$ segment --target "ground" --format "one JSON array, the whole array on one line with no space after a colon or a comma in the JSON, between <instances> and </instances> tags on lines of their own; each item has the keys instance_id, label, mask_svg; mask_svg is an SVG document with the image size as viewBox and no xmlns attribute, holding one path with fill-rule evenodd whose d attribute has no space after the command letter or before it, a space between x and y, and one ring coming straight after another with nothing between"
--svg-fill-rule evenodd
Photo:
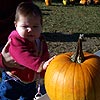
<instances>
[{"instance_id":1,"label":"ground","mask_svg":"<svg viewBox=\"0 0 100 100\"><path fill-rule=\"evenodd\" d=\"M51 57L55 55L57 55L61 53L70 52L74 52L76 51L77 43L79 35L80 34L67 34L67 35L62 33L58 33L54 32L56 33L44 33L44 35L45 35L48 46L48 47L50 54ZM84 38L83 40L82 47L83 51L86 51L90 53L93 53L99 50L100 48L100 34L84 34Z\"/></svg>"}]
</instances>

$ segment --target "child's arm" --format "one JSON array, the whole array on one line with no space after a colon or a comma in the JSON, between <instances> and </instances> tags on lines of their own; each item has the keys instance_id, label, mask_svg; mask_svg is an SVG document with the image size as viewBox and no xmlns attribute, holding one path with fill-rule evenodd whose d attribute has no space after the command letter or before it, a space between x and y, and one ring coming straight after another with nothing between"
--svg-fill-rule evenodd
<instances>
[{"instance_id":1,"label":"child's arm","mask_svg":"<svg viewBox=\"0 0 100 100\"><path fill-rule=\"evenodd\" d=\"M45 44L43 44L43 52L42 56L34 56L33 53L29 52L29 50L27 46L26 47L25 42L23 42L19 39L18 41L18 38L14 37L16 38L12 38L11 40L10 47L9 49L10 53L15 60L15 61L21 65L26 67L35 71L37 71L39 67L43 61L47 61L49 57L47 48Z\"/></svg>"}]
</instances>

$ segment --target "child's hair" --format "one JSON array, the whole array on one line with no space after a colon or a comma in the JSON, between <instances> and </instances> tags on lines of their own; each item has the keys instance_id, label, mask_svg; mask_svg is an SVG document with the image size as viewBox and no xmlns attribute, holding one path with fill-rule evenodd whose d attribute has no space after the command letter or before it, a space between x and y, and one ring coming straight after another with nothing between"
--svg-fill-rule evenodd
<instances>
[{"instance_id":1,"label":"child's hair","mask_svg":"<svg viewBox=\"0 0 100 100\"><path fill-rule=\"evenodd\" d=\"M16 10L15 19L15 21L18 21L19 17L19 15L28 16L40 16L41 20L41 25L42 23L42 13L39 7L33 3L31 2L23 2L19 4Z\"/></svg>"}]
</instances>

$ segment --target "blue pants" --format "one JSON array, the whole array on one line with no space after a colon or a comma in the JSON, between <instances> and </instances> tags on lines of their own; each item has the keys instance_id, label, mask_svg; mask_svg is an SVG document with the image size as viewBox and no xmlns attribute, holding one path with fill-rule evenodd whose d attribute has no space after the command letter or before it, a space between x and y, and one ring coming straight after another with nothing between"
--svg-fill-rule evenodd
<instances>
[{"instance_id":1,"label":"blue pants","mask_svg":"<svg viewBox=\"0 0 100 100\"><path fill-rule=\"evenodd\" d=\"M36 82L35 81L31 83L27 84L22 83L20 80L16 80L11 77L12 76L7 75L5 71L3 71L2 74L2 80L0 84L0 100L16 100L20 98L20 100L33 100L34 97L37 92L36 86ZM40 90L42 94L45 94L45 91L44 86L41 86Z\"/></svg>"}]
</instances>

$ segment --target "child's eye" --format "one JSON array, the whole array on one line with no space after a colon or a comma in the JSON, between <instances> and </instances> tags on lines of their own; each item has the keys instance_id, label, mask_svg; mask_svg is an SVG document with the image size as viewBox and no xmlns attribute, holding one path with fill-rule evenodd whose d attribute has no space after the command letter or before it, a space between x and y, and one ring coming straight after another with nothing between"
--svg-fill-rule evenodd
<instances>
[{"instance_id":1,"label":"child's eye","mask_svg":"<svg viewBox=\"0 0 100 100\"><path fill-rule=\"evenodd\" d=\"M40 26L38 26L33 26L33 28L36 28Z\"/></svg>"},{"instance_id":2,"label":"child's eye","mask_svg":"<svg viewBox=\"0 0 100 100\"><path fill-rule=\"evenodd\" d=\"M28 26L21 26L24 28L28 28Z\"/></svg>"}]
</instances>

